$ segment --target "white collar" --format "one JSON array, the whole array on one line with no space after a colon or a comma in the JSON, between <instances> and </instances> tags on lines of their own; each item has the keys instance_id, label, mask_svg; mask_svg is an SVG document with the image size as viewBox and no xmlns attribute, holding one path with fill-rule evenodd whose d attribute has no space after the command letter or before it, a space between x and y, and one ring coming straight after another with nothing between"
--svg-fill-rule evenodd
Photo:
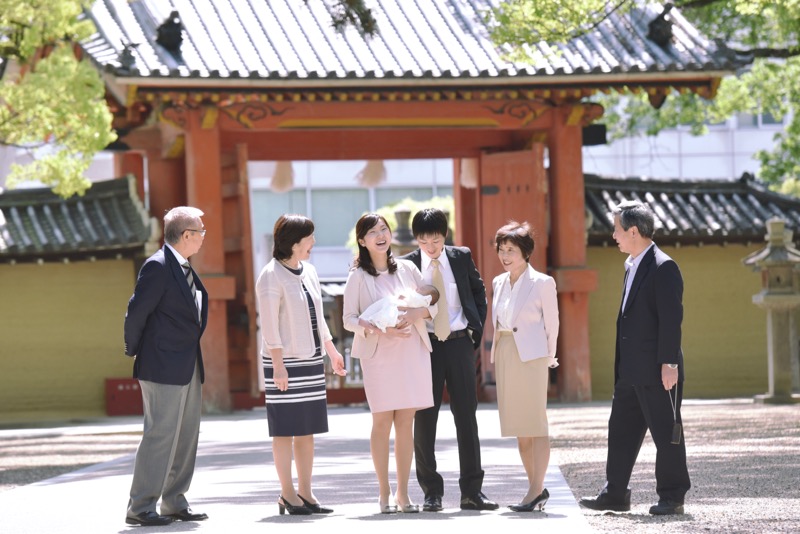
<instances>
[{"instance_id":1,"label":"white collar","mask_svg":"<svg viewBox=\"0 0 800 534\"><path fill-rule=\"evenodd\" d=\"M432 260L426 253L420 250L421 258L421 271L423 272L427 270L430 266ZM440 268L443 266L450 270L449 261L446 248L443 248L442 252L437 259L439 260Z\"/></svg>"},{"instance_id":2,"label":"white collar","mask_svg":"<svg viewBox=\"0 0 800 534\"><path fill-rule=\"evenodd\" d=\"M181 255L173 246L168 243L166 243L166 245L172 252L181 266L186 263L189 261Z\"/></svg>"}]
</instances>

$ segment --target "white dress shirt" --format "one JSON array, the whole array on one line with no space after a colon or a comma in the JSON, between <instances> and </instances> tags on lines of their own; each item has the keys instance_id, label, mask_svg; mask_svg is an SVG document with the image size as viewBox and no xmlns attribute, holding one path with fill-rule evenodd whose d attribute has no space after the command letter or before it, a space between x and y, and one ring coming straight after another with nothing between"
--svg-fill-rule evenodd
<instances>
[{"instance_id":1,"label":"white dress shirt","mask_svg":"<svg viewBox=\"0 0 800 534\"><path fill-rule=\"evenodd\" d=\"M451 332L467 329L468 322L463 310L458 292L458 288L445 250L443 249L439 257L439 267L446 290L446 295L450 327ZM421 262L421 271L425 284L433 285L432 281L433 271L431 260L428 255L420 250ZM433 334L433 320L427 320L426 323L428 331Z\"/></svg>"},{"instance_id":2,"label":"white dress shirt","mask_svg":"<svg viewBox=\"0 0 800 534\"><path fill-rule=\"evenodd\" d=\"M624 264L627 273L625 279L624 297L623 299L622 310L624 310L633 279L634 279L639 266L644 256L655 243L651 243L647 248L634 258L630 256L626 259Z\"/></svg>"}]
</instances>

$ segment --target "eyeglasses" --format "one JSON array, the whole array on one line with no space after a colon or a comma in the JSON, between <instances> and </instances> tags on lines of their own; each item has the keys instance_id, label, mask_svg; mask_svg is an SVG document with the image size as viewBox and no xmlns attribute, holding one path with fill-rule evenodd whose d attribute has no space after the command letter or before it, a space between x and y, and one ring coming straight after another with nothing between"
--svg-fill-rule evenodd
<instances>
[{"instance_id":1,"label":"eyeglasses","mask_svg":"<svg viewBox=\"0 0 800 534\"><path fill-rule=\"evenodd\" d=\"M200 233L200 235L204 237L206 234L206 229L194 229L188 228L183 231L187 231Z\"/></svg>"}]
</instances>

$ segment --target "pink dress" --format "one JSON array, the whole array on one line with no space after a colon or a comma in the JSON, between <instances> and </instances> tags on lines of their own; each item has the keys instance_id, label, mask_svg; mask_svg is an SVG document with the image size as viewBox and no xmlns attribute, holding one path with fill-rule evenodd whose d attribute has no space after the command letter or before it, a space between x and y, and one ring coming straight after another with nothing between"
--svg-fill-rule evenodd
<instances>
[{"instance_id":1,"label":"pink dress","mask_svg":"<svg viewBox=\"0 0 800 534\"><path fill-rule=\"evenodd\" d=\"M416 330L412 328L412 335L407 338L380 336L374 357L361 360L365 391L370 409L373 413L413 408L422 409L433 406L432 384L430 354ZM403 288L399 277L388 273L380 273L374 282L379 298L390 296Z\"/></svg>"}]
</instances>

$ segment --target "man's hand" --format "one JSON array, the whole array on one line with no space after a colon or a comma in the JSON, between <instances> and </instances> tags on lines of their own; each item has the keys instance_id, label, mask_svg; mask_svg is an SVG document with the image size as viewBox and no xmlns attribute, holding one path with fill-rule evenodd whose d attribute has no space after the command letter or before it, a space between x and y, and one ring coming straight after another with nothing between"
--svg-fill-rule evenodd
<instances>
[{"instance_id":1,"label":"man's hand","mask_svg":"<svg viewBox=\"0 0 800 534\"><path fill-rule=\"evenodd\" d=\"M661 372L662 378L662 382L665 390L670 390L677 384L679 375L678 368L670 368L668 364L662 364L662 368Z\"/></svg>"}]
</instances>

